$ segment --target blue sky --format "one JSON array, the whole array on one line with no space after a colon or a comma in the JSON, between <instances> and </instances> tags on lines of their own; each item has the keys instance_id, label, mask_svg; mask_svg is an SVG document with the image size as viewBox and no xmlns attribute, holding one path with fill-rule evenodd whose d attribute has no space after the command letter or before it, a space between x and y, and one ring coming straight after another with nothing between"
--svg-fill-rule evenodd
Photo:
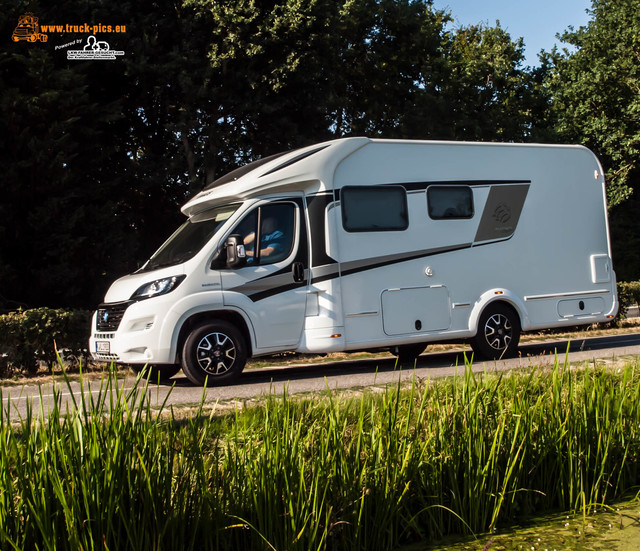
<instances>
[{"instance_id":1,"label":"blue sky","mask_svg":"<svg viewBox=\"0 0 640 551\"><path fill-rule=\"evenodd\" d=\"M585 9L591 8L591 0L434 0L434 9L447 9L455 19L454 27L482 22L493 26L498 19L501 25L513 38L523 37L525 44L525 65L535 66L539 64L537 55L541 49L550 51L555 43L561 45L554 35L564 32L569 26L580 27L590 21Z\"/></svg>"}]
</instances>

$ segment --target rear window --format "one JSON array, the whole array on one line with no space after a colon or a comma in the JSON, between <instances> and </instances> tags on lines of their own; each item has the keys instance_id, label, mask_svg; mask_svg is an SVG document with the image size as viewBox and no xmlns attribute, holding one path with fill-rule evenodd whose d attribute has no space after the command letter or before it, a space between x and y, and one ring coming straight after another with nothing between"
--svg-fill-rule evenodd
<instances>
[{"instance_id":1,"label":"rear window","mask_svg":"<svg viewBox=\"0 0 640 551\"><path fill-rule=\"evenodd\" d=\"M473 197L471 188L467 186L430 186L427 190L427 201L429 217L436 220L445 219L467 219L472 218L474 214Z\"/></svg>"},{"instance_id":2,"label":"rear window","mask_svg":"<svg viewBox=\"0 0 640 551\"><path fill-rule=\"evenodd\" d=\"M353 232L398 231L406 230L408 226L408 220L406 190L400 186L348 186L342 189L341 196L343 226L346 231Z\"/></svg>"}]
</instances>

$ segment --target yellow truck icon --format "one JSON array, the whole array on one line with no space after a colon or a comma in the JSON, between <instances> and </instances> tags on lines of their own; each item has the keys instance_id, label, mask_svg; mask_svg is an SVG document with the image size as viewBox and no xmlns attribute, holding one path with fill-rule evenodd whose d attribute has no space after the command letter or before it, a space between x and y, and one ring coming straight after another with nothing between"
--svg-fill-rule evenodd
<instances>
[{"instance_id":1,"label":"yellow truck icon","mask_svg":"<svg viewBox=\"0 0 640 551\"><path fill-rule=\"evenodd\" d=\"M17 25L12 34L12 39L15 43L21 40L25 40L32 43L37 41L46 42L49 37L45 34L40 33L40 30L37 17L32 13L28 12L20 17Z\"/></svg>"}]
</instances>

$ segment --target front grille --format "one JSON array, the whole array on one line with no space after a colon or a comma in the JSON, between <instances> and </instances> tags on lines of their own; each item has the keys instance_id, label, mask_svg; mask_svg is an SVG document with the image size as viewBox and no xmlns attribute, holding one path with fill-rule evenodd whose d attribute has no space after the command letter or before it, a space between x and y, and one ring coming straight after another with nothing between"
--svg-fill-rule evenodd
<instances>
[{"instance_id":1,"label":"front grille","mask_svg":"<svg viewBox=\"0 0 640 551\"><path fill-rule=\"evenodd\" d=\"M97 311L97 316L96 329L101 332L106 331L116 331L118 328L125 312L128 307L133 302L129 301L117 303L105 304L100 305Z\"/></svg>"},{"instance_id":2,"label":"front grille","mask_svg":"<svg viewBox=\"0 0 640 551\"><path fill-rule=\"evenodd\" d=\"M120 357L116 354L97 353L93 353L93 356L95 360L104 361L118 361Z\"/></svg>"}]
</instances>

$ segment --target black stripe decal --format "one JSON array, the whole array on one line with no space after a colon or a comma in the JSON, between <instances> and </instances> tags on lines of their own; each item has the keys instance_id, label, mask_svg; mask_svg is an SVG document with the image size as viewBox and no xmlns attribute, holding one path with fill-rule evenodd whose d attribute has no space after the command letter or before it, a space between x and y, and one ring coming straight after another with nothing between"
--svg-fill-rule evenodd
<instances>
[{"instance_id":1,"label":"black stripe decal","mask_svg":"<svg viewBox=\"0 0 640 551\"><path fill-rule=\"evenodd\" d=\"M409 253L345 263L342 265L344 269L340 271L337 263L315 268L311 272L319 271L320 275L312 276L311 285L336 278L341 275L345 276L407 261L459 251L474 247L493 245L499 242L508 240L508 238L486 243L477 244L467 243L454 246ZM301 288L301 284L292 282L284 285L281 279L284 273L280 272L229 290L244 294L254 302L297 288ZM309 273L305 269L305 276Z\"/></svg>"},{"instance_id":2,"label":"black stripe decal","mask_svg":"<svg viewBox=\"0 0 640 551\"><path fill-rule=\"evenodd\" d=\"M408 191L418 191L425 190L431 186L462 186L477 187L484 186L507 185L531 183L531 180L458 180L454 181L440 181L420 182L398 183L395 185L401 185Z\"/></svg>"},{"instance_id":3,"label":"black stripe decal","mask_svg":"<svg viewBox=\"0 0 640 551\"><path fill-rule=\"evenodd\" d=\"M294 282L291 270L286 274L279 272L242 285L228 290L244 294L254 302L297 288L306 288L307 284L308 270L305 270L305 279L303 283Z\"/></svg>"},{"instance_id":4,"label":"black stripe decal","mask_svg":"<svg viewBox=\"0 0 640 551\"><path fill-rule=\"evenodd\" d=\"M273 289L267 290L257 293L246 295L254 302L256 302L291 290L301 288L299 283L292 282L291 284L275 287Z\"/></svg>"},{"instance_id":5,"label":"black stripe decal","mask_svg":"<svg viewBox=\"0 0 640 551\"><path fill-rule=\"evenodd\" d=\"M463 180L445 181L411 182L386 182L383 184L371 184L374 185L396 185L404 187L408 192L413 191L420 191L425 190L431 186L444 186L448 185L455 186L463 186L476 187L500 185L526 184L530 184L532 180L515 180ZM336 201L340 201L340 189L335 189Z\"/></svg>"},{"instance_id":6,"label":"black stripe decal","mask_svg":"<svg viewBox=\"0 0 640 551\"><path fill-rule=\"evenodd\" d=\"M319 282L326 281L340 276L340 270L338 262L333 262L322 266L315 267L312 269L311 280L311 285Z\"/></svg>"},{"instance_id":7,"label":"black stripe decal","mask_svg":"<svg viewBox=\"0 0 640 551\"><path fill-rule=\"evenodd\" d=\"M341 265L341 272L342 276L350 275L361 272L386 266L408 261L457 251L465 249L471 248L472 243L466 243L457 245L407 253L386 256L376 258L374 262L370 260L346 262Z\"/></svg>"},{"instance_id":8,"label":"black stripe decal","mask_svg":"<svg viewBox=\"0 0 640 551\"><path fill-rule=\"evenodd\" d=\"M341 275L349 275L403 262L447 253L465 249L471 248L471 242L453 246L392 255L359 261L343 263L341 273L337 263L318 267L312 271L319 272L318 276L312 276L312 284L337 278ZM229 290L244 294L254 302L300 287L301 284L292 282L284 282L291 277L290 273L286 274L281 271Z\"/></svg>"}]
</instances>

